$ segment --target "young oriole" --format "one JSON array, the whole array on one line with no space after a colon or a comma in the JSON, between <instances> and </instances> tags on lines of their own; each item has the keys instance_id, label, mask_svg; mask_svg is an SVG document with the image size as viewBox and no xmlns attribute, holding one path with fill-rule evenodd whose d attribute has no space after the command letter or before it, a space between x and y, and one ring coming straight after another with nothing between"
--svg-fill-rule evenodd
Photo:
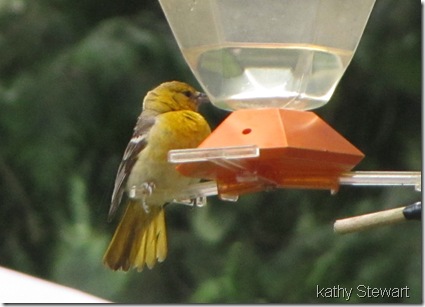
<instances>
[{"instance_id":1,"label":"young oriole","mask_svg":"<svg viewBox=\"0 0 425 307\"><path fill-rule=\"evenodd\" d=\"M175 166L167 162L167 154L170 149L196 148L210 133L210 128L207 122L197 111L199 104L203 101L208 101L207 96L185 83L173 81L164 83L148 92L143 102L143 109L137 121L132 138L128 144L117 172L109 213L109 218L113 216L121 202L124 192L136 187L141 187L147 192L144 200L129 199L125 212L117 228L103 259L105 265L114 270L122 270L126 271L133 267L141 271L146 263L148 268L152 268L157 261L162 262L167 256L167 240L163 205L172 200L174 195L190 184L199 180L185 177L176 171Z\"/></svg>"}]
</instances>

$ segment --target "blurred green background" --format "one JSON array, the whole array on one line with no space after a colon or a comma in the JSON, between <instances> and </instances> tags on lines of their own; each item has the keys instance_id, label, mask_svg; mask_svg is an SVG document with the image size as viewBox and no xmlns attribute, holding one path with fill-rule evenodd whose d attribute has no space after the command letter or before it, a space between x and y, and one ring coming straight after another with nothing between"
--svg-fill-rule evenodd
<instances>
[{"instance_id":1,"label":"blurred green background","mask_svg":"<svg viewBox=\"0 0 425 307\"><path fill-rule=\"evenodd\" d=\"M334 235L332 225L335 219L396 207L418 201L422 195L411 188L342 187L333 197L328 191L300 190L283 190L245 195L236 203L226 203L211 197L207 208L193 209L181 206L170 206L167 210L169 253L167 260L150 271L122 273L108 271L102 264L102 255L118 222L106 223L108 207L117 168L141 107L141 99L149 89L164 81L176 79L197 85L179 51L157 1L71 0L0 0L0 265L11 268L79 289L115 302L138 303L182 303L197 302L232 303L268 302L277 303L344 303L344 298L327 299L316 297L316 287L356 287L360 285L375 287L410 287L409 298L351 298L351 303L422 302L422 236L420 222L411 222L350 235ZM315 112L367 155L357 170L421 170L421 3L416 1L377 0L363 37L353 60L330 102ZM220 122L227 113L211 108L204 110L213 127Z\"/></svg>"}]
</instances>

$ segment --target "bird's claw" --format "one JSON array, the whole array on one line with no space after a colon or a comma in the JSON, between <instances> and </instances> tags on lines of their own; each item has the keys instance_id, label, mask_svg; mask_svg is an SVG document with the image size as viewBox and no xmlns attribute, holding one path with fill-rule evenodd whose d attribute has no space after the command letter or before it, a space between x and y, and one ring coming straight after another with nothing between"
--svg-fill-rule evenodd
<instances>
[{"instance_id":1,"label":"bird's claw","mask_svg":"<svg viewBox=\"0 0 425 307\"><path fill-rule=\"evenodd\" d=\"M142 201L142 205L145 212L149 214L150 210L148 203L147 205L147 200L149 196L151 196L156 186L155 185L153 182L144 182L141 186Z\"/></svg>"}]
</instances>

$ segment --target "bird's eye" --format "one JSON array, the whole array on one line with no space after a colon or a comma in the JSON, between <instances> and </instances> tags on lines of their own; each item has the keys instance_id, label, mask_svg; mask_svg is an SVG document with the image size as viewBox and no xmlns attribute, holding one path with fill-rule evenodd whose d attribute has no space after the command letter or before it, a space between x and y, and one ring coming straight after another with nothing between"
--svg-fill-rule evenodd
<instances>
[{"instance_id":1,"label":"bird's eye","mask_svg":"<svg viewBox=\"0 0 425 307\"><path fill-rule=\"evenodd\" d=\"M191 98L192 96L192 92L190 91L184 91L183 93L186 97Z\"/></svg>"}]
</instances>

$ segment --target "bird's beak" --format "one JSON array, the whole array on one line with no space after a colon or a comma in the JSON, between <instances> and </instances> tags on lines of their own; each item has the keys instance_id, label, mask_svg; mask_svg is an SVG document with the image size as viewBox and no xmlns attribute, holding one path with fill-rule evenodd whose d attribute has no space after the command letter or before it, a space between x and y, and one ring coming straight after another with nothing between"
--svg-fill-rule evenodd
<instances>
[{"instance_id":1,"label":"bird's beak","mask_svg":"<svg viewBox=\"0 0 425 307\"><path fill-rule=\"evenodd\" d=\"M198 106L205 103L210 103L210 101L208 97L205 93L199 92L197 92L196 96L196 100L198 104Z\"/></svg>"}]
</instances>

